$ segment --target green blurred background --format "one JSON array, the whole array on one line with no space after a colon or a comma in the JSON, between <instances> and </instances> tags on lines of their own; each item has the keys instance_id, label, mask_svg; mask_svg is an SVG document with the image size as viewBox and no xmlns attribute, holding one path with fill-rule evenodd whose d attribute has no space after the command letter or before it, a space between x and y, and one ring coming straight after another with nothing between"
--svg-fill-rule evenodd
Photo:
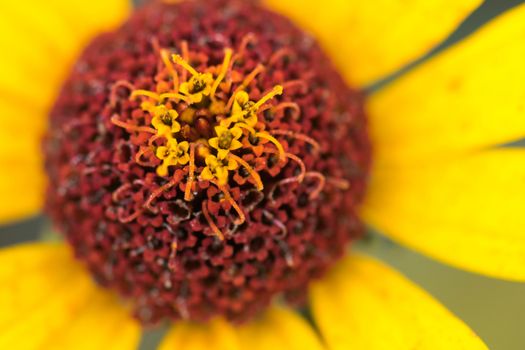
<instances>
[{"instance_id":1,"label":"green blurred background","mask_svg":"<svg viewBox=\"0 0 525 350\"><path fill-rule=\"evenodd\" d=\"M525 284L500 281L457 270L428 259L423 256L399 246L377 233L370 230L366 238L358 244L358 249L378 257L400 271L432 294L480 335L492 350L525 350ZM392 76L370 87L371 91L377 89L390 80L405 73L434 54L470 34L490 19L504 11L525 1L509 0L488 0L474 13L441 45L424 57ZM18 243L42 238L47 239L52 238L49 224L44 217L37 217L25 222L0 228L0 246L6 246ZM155 331L147 334L143 340L142 349L151 349L163 331ZM511 145L515 147L524 147L525 142Z\"/></svg>"}]
</instances>

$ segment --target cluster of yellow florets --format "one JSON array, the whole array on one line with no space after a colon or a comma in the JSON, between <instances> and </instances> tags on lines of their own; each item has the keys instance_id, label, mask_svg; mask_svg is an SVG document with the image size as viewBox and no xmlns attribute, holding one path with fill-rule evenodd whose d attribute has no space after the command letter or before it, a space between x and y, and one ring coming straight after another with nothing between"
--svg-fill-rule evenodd
<instances>
[{"instance_id":1,"label":"cluster of yellow florets","mask_svg":"<svg viewBox=\"0 0 525 350\"><path fill-rule=\"evenodd\" d=\"M278 185L294 182L300 183L307 177L314 177L318 179L319 187L311 193L314 198L324 186L324 176L316 172L307 172L304 164L301 159L293 154L287 153L276 136L299 139L311 145L316 150L320 149L318 143L306 135L286 130L267 129L267 125L258 119L258 115L270 100L283 93L283 86L278 85L255 101L250 98L248 86L265 68L261 65L256 66L237 86L232 87L233 66L237 59L241 59L246 45L252 38L248 36L238 53L234 55L233 50L228 48L224 52L224 58L221 65L207 67L204 72L199 72L190 65L187 42L182 43L182 55L170 55L166 49L158 49L165 68L162 74L169 74L168 78L159 79L155 91L137 89L128 82L115 83L115 87L124 86L131 90L130 100L141 101L140 108L151 117L151 125L137 125L121 120L117 114L110 120L116 125L130 131L151 133L148 143L141 147L135 158L138 163L145 166L155 166L158 175L164 177L175 176L150 195L143 208L151 208L151 203L166 190L178 184L180 180L170 169L182 169L187 172L184 197L186 201L192 200L194 184L199 180L208 181L218 187L224 195L223 199L229 202L238 214L237 225L245 221L245 214L229 193L229 182L231 172L243 167L251 177L257 190L263 190L264 185L259 174L243 157L248 151L257 154L256 148L261 140L273 144L274 150L265 148L265 152L277 154L279 162L294 161L299 166L300 172L297 176L278 181ZM217 237L224 238L208 212L207 201L202 201L202 211ZM298 109L297 105L291 102L282 102L278 105L270 108L287 108ZM141 158L148 153L158 161L148 163ZM205 110L205 118L199 114Z\"/></svg>"},{"instance_id":2,"label":"cluster of yellow florets","mask_svg":"<svg viewBox=\"0 0 525 350\"><path fill-rule=\"evenodd\" d=\"M154 147L154 141L163 138L166 143L155 148L154 155L163 162L156 169L158 176L168 177L170 167L189 167L189 177L185 199L191 200L190 188L195 178L209 181L221 187L228 183L230 173L243 165L253 178L257 188L262 191L263 185L259 175L240 157L234 152L250 145L249 140L265 139L274 144L281 160L285 159L285 152L280 142L267 131L257 129L258 120L257 113L264 104L277 95L283 94L283 86L276 86L257 101L252 101L245 89L261 70L258 66L230 95L227 101L216 97L217 91L230 70L235 58L231 49L226 49L223 62L220 68L211 66L207 72L198 72L188 63L188 59L177 55L169 56L166 50L161 50L161 57L173 80L173 86L168 91L156 92L147 90L133 89L130 99L142 99L141 108L152 116L151 127L141 127L142 131L148 131L153 134L148 145ZM212 137L193 140L186 138L181 126L182 122L193 121L193 115L203 102L207 102L207 106L213 117L211 121L214 135ZM195 154L197 148L199 156L203 156L205 167L196 175ZM179 103L185 103L185 109L180 113L175 109ZM175 66L184 68L181 80ZM120 126L127 127L120 122ZM189 79L185 76L190 73Z\"/></svg>"}]
</instances>

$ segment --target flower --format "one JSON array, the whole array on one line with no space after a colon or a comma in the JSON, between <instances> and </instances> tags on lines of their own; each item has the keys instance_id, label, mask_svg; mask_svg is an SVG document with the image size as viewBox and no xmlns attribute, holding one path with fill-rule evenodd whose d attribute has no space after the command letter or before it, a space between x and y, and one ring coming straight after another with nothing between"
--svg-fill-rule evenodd
<instances>
[{"instance_id":1,"label":"flower","mask_svg":"<svg viewBox=\"0 0 525 350\"><path fill-rule=\"evenodd\" d=\"M208 140L209 145L214 148L218 150L218 159L224 159L228 155L229 151L232 151L240 148L243 146L239 140L243 133L239 127L235 127L229 128L221 126L215 126L215 132L217 136L212 138Z\"/></svg>"},{"instance_id":2,"label":"flower","mask_svg":"<svg viewBox=\"0 0 525 350\"><path fill-rule=\"evenodd\" d=\"M189 143L187 141L183 141L179 143L175 138L169 138L166 146L161 146L157 148L156 153L157 158L163 161L162 165L157 168L157 173L161 176L166 176L168 173L168 167L178 165L185 165L190 161L190 157L188 152L190 147Z\"/></svg>"},{"instance_id":3,"label":"flower","mask_svg":"<svg viewBox=\"0 0 525 350\"><path fill-rule=\"evenodd\" d=\"M522 39L525 29L525 7L520 5L463 41L419 66L366 99L374 155L369 184L359 212L366 222L394 240L453 266L499 278L520 281L525 280L522 203L525 169L522 149L498 147L524 137L523 82L524 75ZM486 347L467 327L427 294L387 266L371 258L351 253L310 289L309 298L312 315L323 341L304 319L289 308L273 305L256 320L237 327L218 317L205 324L177 321L161 345L161 349L172 348L196 349L211 343L218 349L294 348L301 349L403 349L416 347L481 349ZM1 58L1 155L0 221L15 221L40 211L43 197L39 142L50 107L64 78L63 70L94 35L121 22L129 4L123 1L73 1L55 2L7 3L1 14L4 23L18 29L16 34L2 32L6 49ZM1 320L5 326L0 337L0 348L44 349L51 342L64 348L106 348L110 344L122 349L136 349L141 327L128 314L128 305L94 284L64 244L36 243L1 250L2 282ZM321 6L311 0L268 1L265 5L290 17L316 35L350 85L363 87L415 59L448 34L480 1L390 2L379 12L376 3L359 1L327 1ZM195 74L180 94L191 97L188 103L199 103L212 94L212 80L207 77L204 90L196 89ZM163 212L178 213L174 217L184 217L190 210L185 202L172 201L151 211L151 224L162 226L156 215ZM77 119L61 126L88 140L97 134L81 114ZM56 191L79 191L80 198L99 189L86 187L85 178L80 177ZM141 182L155 181L136 179L113 196L131 203ZM206 190L226 200L203 208L233 206L237 195L210 188ZM63 94L97 94L100 87L95 79L89 86L79 84ZM118 260L124 263L105 273L112 274L145 268L139 261ZM87 167L84 176L95 177L100 186L113 186L105 181L112 170L104 168L100 174ZM127 135L139 144L147 140L147 127ZM127 233L100 224L97 229L121 238ZM197 262L187 262L193 269L191 279L205 278ZM191 172L190 166L186 172L174 170L172 187ZM341 120L351 119L359 110L341 111ZM265 218L279 230L279 217L266 214ZM56 215L80 216L71 206ZM183 191L198 190L195 184L185 184ZM93 262L102 258L97 251L88 256ZM166 296L162 289L152 294L159 300ZM225 274L238 284L233 268ZM210 238L207 255L217 248ZM54 173L68 172L75 174L74 166ZM124 291L132 287L124 282L118 287ZM130 175L142 172L134 164ZM160 243L152 240L141 244L155 246ZM132 260L139 251L126 251ZM204 117L200 130L208 131ZM119 155L126 159L127 150L119 150ZM78 74L89 74L81 67L77 67ZM15 118L23 113L31 118ZM81 202L89 207L97 203ZM107 215L119 215L108 210Z\"/></svg>"},{"instance_id":4,"label":"flower","mask_svg":"<svg viewBox=\"0 0 525 350\"><path fill-rule=\"evenodd\" d=\"M164 105L161 105L153 107L152 112L153 116L151 124L157 131L159 135L169 136L173 133L177 133L181 129L180 125L176 119L178 118L178 114L174 109L169 109Z\"/></svg>"},{"instance_id":5,"label":"flower","mask_svg":"<svg viewBox=\"0 0 525 350\"><path fill-rule=\"evenodd\" d=\"M214 155L210 155L205 158L206 167L205 167L200 176L205 180L210 180L217 179L219 184L224 185L227 183L228 177L228 171L235 170L238 166L237 162L230 158L225 159L218 158Z\"/></svg>"}]
</instances>

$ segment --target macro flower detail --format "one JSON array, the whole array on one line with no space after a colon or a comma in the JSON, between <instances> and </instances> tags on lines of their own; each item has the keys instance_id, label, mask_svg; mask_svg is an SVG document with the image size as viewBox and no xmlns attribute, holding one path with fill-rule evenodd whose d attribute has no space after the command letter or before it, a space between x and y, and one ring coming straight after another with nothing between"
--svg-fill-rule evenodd
<instances>
[{"instance_id":1,"label":"macro flower detail","mask_svg":"<svg viewBox=\"0 0 525 350\"><path fill-rule=\"evenodd\" d=\"M51 113L51 124L45 142L47 170L50 182L47 193L47 210L70 241L80 259L86 262L97 280L131 300L138 318L145 323L155 323L167 318L203 321L220 314L235 322L246 321L264 309L276 295L283 295L292 303L302 303L309 280L322 274L342 253L346 243L359 236L363 230L354 209L364 192L370 152L361 94L347 87L315 43L283 18L252 4L187 2L176 5L153 3L136 12L121 29L96 39L82 54L65 86ZM189 40L185 29L206 19L212 27L225 28L219 39L208 26L191 33L204 40ZM93 80L107 87L106 98L93 98L92 92L77 94L78 87L90 92ZM138 28L170 27L169 31L141 32ZM217 6L227 6L231 17L226 19ZM73 167L68 159L84 159ZM78 124L81 117L83 130L68 125Z\"/></svg>"},{"instance_id":2,"label":"macro flower detail","mask_svg":"<svg viewBox=\"0 0 525 350\"><path fill-rule=\"evenodd\" d=\"M35 242L25 243L27 235L12 235L0 252L0 349L108 349L131 350L142 348L199 350L211 346L218 350L323 350L488 349L481 339L433 296L388 265L390 261L404 272L426 272L427 265L406 267L407 248L453 267L495 278L524 283L523 207L525 168L523 145L525 126L523 115L525 4L504 12L456 43L440 45L471 13L470 24L488 8L478 0L394 1L326 0L163 0L112 0L30 1L0 3L0 42L4 47L0 65L0 226L44 213L25 228L46 228ZM149 344L148 330L169 325L158 345Z\"/></svg>"}]
</instances>

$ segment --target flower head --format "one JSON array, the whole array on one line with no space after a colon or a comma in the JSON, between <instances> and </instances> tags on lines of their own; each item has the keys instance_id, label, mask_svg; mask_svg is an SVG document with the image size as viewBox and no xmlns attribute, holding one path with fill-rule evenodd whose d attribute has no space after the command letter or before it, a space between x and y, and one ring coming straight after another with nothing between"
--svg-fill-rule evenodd
<instances>
[{"instance_id":1,"label":"flower head","mask_svg":"<svg viewBox=\"0 0 525 350\"><path fill-rule=\"evenodd\" d=\"M117 24L120 0L13 4L3 8L4 23L15 25L35 8L43 19L18 29L16 42L0 58L6 74L0 74L2 128L24 129L24 134L2 130L0 164L5 169L0 194L9 199L0 202L0 220L35 212L42 201L36 159L28 159L42 132L39 125L49 125L42 147L48 186L45 197L46 212L98 284L93 284L83 267L74 264L65 244L24 246L0 251L2 295L15 307L3 308L0 319L6 326L0 347L48 348L51 338L57 347L76 348L80 340L88 349L109 345L115 324L120 328L118 348L136 348L140 326L128 316L128 305L144 325L173 320L176 328L164 341L163 349L176 343L192 350L194 343L212 343L218 349L253 349L283 340L293 348L391 349L412 347L483 349L481 341L425 293L382 264L344 249L365 231L360 219L395 239L449 263L489 275L518 280L525 279L519 231L522 225L523 150L502 147L524 134L520 84L509 84L502 76L524 81L521 44L524 31L525 7L518 8L453 50L413 69L411 73L378 92L348 88L347 81L361 88L415 59L447 33L478 1L445 1L448 10L428 20L424 32L403 24L404 18L442 8L443 2L389 2L389 16L376 16L378 6L358 1L328 1L321 6L313 0L264 0L264 4L235 0L153 1L140 8L121 27L95 38L87 48L63 58L64 66L75 56L80 58L64 82L58 65L50 65L68 45L84 43L90 24ZM317 333L293 309L271 307L274 300L303 305L306 294ZM264 6L272 6L309 27L322 41L323 50L330 51L337 70L312 37ZM36 122L35 113L47 114L50 96L58 96L46 122ZM40 329L36 337L13 336L33 325ZM482 99L496 85L506 92ZM39 40L50 34L54 39L32 46L36 33ZM369 129L373 139L374 161L370 176L371 152ZM14 112L29 114L32 120L12 118ZM331 269L326 278L310 287L310 282ZM62 37L60 28L79 23ZM257 322L236 327L258 315ZM86 337L84 331L109 337ZM13 64L26 58L29 66Z\"/></svg>"}]
</instances>

